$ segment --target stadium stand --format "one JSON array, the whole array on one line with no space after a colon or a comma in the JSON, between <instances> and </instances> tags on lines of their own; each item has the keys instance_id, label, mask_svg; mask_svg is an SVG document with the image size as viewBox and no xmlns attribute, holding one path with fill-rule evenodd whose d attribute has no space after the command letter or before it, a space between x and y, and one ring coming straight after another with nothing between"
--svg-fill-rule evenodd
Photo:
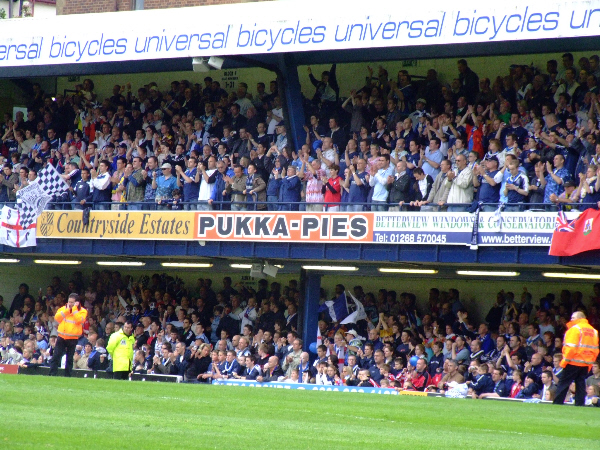
<instances>
[{"instance_id":1,"label":"stadium stand","mask_svg":"<svg viewBox=\"0 0 600 450\"><path fill-rule=\"evenodd\" d=\"M599 328L600 284L594 284L589 303L584 303L584 293L564 290L557 296L551 293L535 301L526 289L519 295L501 290L489 311L468 311L461 302L460 294L455 288L444 292L432 287L428 299L417 302L415 294L381 288L377 293L365 292L360 285L350 290L339 284L329 296L322 290L319 314L319 338L309 345L311 353L303 351L303 342L299 339L297 307L300 297L297 281L291 280L287 286L260 280L256 291L225 277L219 290L210 279L199 279L196 286L185 286L180 279L165 275L142 276L138 281L115 271L95 271L88 280L79 272L74 272L68 284L55 275L45 290L34 295L24 283L8 308L0 298L0 336L1 364L19 365L25 373L45 373L53 354L57 327L54 314L71 292L78 293L89 314L76 351L74 364L75 376L106 377L111 370L111 360L105 349L108 339L129 319L135 324L135 354L131 375L133 379L156 379L202 383L242 380L254 383L307 383L321 386L394 389L398 391L432 393L453 397L492 398L511 398L534 402L553 399L562 358L562 337L572 312L584 311L592 327ZM586 405L597 405L600 386L600 364L595 362L586 383ZM333 322L331 315L340 314L336 305L329 309L325 303L330 298L336 303L356 304L355 320ZM478 314L485 317L480 321L472 320ZM573 401L571 391L566 401Z\"/></svg>"},{"instance_id":2,"label":"stadium stand","mask_svg":"<svg viewBox=\"0 0 600 450\"><path fill-rule=\"evenodd\" d=\"M217 81L207 76L202 84L174 80L169 87L154 83L132 88L131 84L114 85L112 96L99 99L92 79L85 79L72 95L45 94L37 84L29 101L27 117L19 112L14 122L7 113L0 127L1 145L0 203L14 203L17 191L28 184L45 165L53 164L69 184L69 189L54 197L51 209L97 209L288 210L333 211L392 210L467 211L480 201L486 210L495 210L501 202L511 211L597 208L600 201L598 103L599 56L581 57L576 65L571 53L564 53L561 63L550 59L545 70L525 65L512 65L495 79L479 78L464 59L457 61L457 73L444 75L453 82L444 86L432 68L424 80L413 80L406 69L393 76L380 66L377 72L369 68L365 83L358 82L350 93L340 93L335 67L316 76L309 72L314 91L304 93L306 143L299 149L293 148L286 135L286 120L276 80L257 84L252 95L248 85L240 81L235 92L226 92Z\"/></svg>"}]
</instances>

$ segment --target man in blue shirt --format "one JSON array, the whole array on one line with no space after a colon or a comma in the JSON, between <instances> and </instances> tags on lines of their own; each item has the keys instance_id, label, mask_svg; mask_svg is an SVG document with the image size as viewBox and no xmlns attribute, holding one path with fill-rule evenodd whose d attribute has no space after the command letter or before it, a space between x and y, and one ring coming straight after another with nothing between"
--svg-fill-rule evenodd
<instances>
[{"instance_id":1,"label":"man in blue shirt","mask_svg":"<svg viewBox=\"0 0 600 450\"><path fill-rule=\"evenodd\" d=\"M162 175L157 177L155 174L152 181L152 186L156 191L156 201L158 202L172 197L173 190L177 188L177 182L171 171L172 168L170 163L164 163L161 167ZM159 204L157 209L168 209L168 204Z\"/></svg>"},{"instance_id":2,"label":"man in blue shirt","mask_svg":"<svg viewBox=\"0 0 600 450\"><path fill-rule=\"evenodd\" d=\"M497 204L500 197L500 189L503 177L503 173L498 170L498 159L496 156L492 156L484 161L485 167L483 165L477 166L473 173L474 173L473 182L474 186L479 188L479 201L484 203L482 210L486 212L494 212L497 208Z\"/></svg>"},{"instance_id":3,"label":"man in blue shirt","mask_svg":"<svg viewBox=\"0 0 600 450\"><path fill-rule=\"evenodd\" d=\"M486 354L493 350L495 347L494 341L492 339L487 324L481 323L478 330L479 334L479 339L481 343L481 348L485 354Z\"/></svg>"},{"instance_id":4,"label":"man in blue shirt","mask_svg":"<svg viewBox=\"0 0 600 450\"><path fill-rule=\"evenodd\" d=\"M112 187L109 170L110 162L106 160L104 160L99 163L99 172L97 173L95 169L91 170L93 192L92 195L92 200L95 205L95 209L102 210L106 210L110 208L110 205L106 204L111 202L111 195Z\"/></svg>"},{"instance_id":5,"label":"man in blue shirt","mask_svg":"<svg viewBox=\"0 0 600 450\"><path fill-rule=\"evenodd\" d=\"M280 190L280 202L285 203L296 203L300 202L300 194L302 187L301 181L296 174L296 168L290 165L287 170L287 176L283 178ZM299 204L291 204L289 205L282 205L281 210L299 211Z\"/></svg>"},{"instance_id":6,"label":"man in blue shirt","mask_svg":"<svg viewBox=\"0 0 600 450\"><path fill-rule=\"evenodd\" d=\"M185 171L178 165L176 166L177 180L177 185L183 188L183 201L185 202L184 207L185 210L195 210L197 205L193 204L198 202L200 184L195 181L197 169L197 158L192 157L187 160L187 168Z\"/></svg>"},{"instance_id":7,"label":"man in blue shirt","mask_svg":"<svg viewBox=\"0 0 600 450\"><path fill-rule=\"evenodd\" d=\"M564 166L566 160L562 154L555 155L553 160L554 164L554 171L552 165L549 161L546 164L546 168L548 173L544 178L540 180L541 188L545 187L544 196L544 203L549 205L545 208L549 211L554 211L558 208L551 202L550 197L554 193L557 197L564 192L564 184L566 181L570 181L570 174Z\"/></svg>"},{"instance_id":8,"label":"man in blue shirt","mask_svg":"<svg viewBox=\"0 0 600 450\"><path fill-rule=\"evenodd\" d=\"M510 393L503 378L505 373L503 369L499 368L495 368L492 373L492 380L494 383L494 388L493 392L489 393L484 393L479 396L479 398L496 397L508 397Z\"/></svg>"},{"instance_id":9,"label":"man in blue shirt","mask_svg":"<svg viewBox=\"0 0 600 450\"><path fill-rule=\"evenodd\" d=\"M85 208L86 203L91 203L92 199L92 189L91 185L89 181L90 177L90 170L84 167L81 171L81 179L74 186L72 185L70 189L71 193L71 201L73 205L72 208L76 210L81 210Z\"/></svg>"},{"instance_id":10,"label":"man in blue shirt","mask_svg":"<svg viewBox=\"0 0 600 450\"><path fill-rule=\"evenodd\" d=\"M511 114L510 125L505 127L502 129L500 138L502 142L505 146L508 146L507 136L511 135L511 134L515 135L517 145L522 148L524 144L528 134L527 130L520 125L520 119L519 114L515 112Z\"/></svg>"},{"instance_id":11,"label":"man in blue shirt","mask_svg":"<svg viewBox=\"0 0 600 450\"><path fill-rule=\"evenodd\" d=\"M425 150L421 150L419 165L423 170L426 175L430 175L434 180L440 172L440 164L443 158L442 152L440 151L441 141L438 137L432 138L429 142L429 146Z\"/></svg>"},{"instance_id":12,"label":"man in blue shirt","mask_svg":"<svg viewBox=\"0 0 600 450\"><path fill-rule=\"evenodd\" d=\"M517 160L512 160L507 164L509 175L506 181L504 192L508 204L513 204L506 207L505 211L511 211L516 212L521 211L522 207L516 204L523 204L529 193L529 182L527 176L523 173L519 171L519 164Z\"/></svg>"},{"instance_id":13,"label":"man in blue shirt","mask_svg":"<svg viewBox=\"0 0 600 450\"><path fill-rule=\"evenodd\" d=\"M353 164L350 164L348 176L344 182L344 188L349 190L348 205L347 207L348 211L362 212L365 209L363 203L366 203L369 191L366 179L367 175L366 168L367 164L365 160L361 158L358 160L355 168Z\"/></svg>"}]
</instances>

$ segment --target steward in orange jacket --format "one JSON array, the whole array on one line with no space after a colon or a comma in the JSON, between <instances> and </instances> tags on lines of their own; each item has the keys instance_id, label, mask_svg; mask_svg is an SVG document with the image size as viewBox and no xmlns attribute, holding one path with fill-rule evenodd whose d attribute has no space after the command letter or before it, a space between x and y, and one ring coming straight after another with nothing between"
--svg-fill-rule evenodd
<instances>
[{"instance_id":1,"label":"steward in orange jacket","mask_svg":"<svg viewBox=\"0 0 600 450\"><path fill-rule=\"evenodd\" d=\"M49 375L54 376L56 375L63 356L66 352L65 371L65 376L70 377L73 364L73 358L77 343L83 332L83 324L87 317L87 310L82 307L79 302L79 296L73 293L69 295L68 304L59 309L55 315L55 320L59 323L58 330L58 338L52 356Z\"/></svg>"},{"instance_id":2,"label":"steward in orange jacket","mask_svg":"<svg viewBox=\"0 0 600 450\"><path fill-rule=\"evenodd\" d=\"M583 312L577 311L572 314L563 342L563 359L561 363L563 369L560 373L554 404L563 404L568 390L571 383L575 382L576 389L575 394L575 406L583 406L585 397L585 381L593 364L598 356L599 352L599 342L598 331L589 324Z\"/></svg>"},{"instance_id":3,"label":"steward in orange jacket","mask_svg":"<svg viewBox=\"0 0 600 450\"><path fill-rule=\"evenodd\" d=\"M55 315L55 320L59 323L58 330L58 336L64 339L73 339L78 340L81 336L83 332L83 325L87 317L87 310L82 307L77 305L79 302L75 302L77 306L69 307L69 304L59 309Z\"/></svg>"},{"instance_id":4,"label":"steward in orange jacket","mask_svg":"<svg viewBox=\"0 0 600 450\"><path fill-rule=\"evenodd\" d=\"M567 324L568 329L565 335L562 348L563 356L561 363L561 367L566 368L569 364L571 365L590 368L597 358L599 353L599 340L598 331L589 324L586 318L573 320Z\"/></svg>"}]
</instances>

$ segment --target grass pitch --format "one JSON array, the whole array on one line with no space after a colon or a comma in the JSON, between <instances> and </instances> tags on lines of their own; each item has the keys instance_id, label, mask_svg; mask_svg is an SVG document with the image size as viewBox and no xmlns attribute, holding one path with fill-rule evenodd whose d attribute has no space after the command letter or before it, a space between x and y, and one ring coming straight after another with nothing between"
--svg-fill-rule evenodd
<instances>
[{"instance_id":1,"label":"grass pitch","mask_svg":"<svg viewBox=\"0 0 600 450\"><path fill-rule=\"evenodd\" d=\"M3 374L0 378L0 448L9 449L176 449L193 448L244 449L368 449L396 449L406 447L413 449L463 449L468 448L507 449L539 448L550 449L600 448L600 408L561 406L435 398L248 388L90 379L72 379Z\"/></svg>"}]
</instances>

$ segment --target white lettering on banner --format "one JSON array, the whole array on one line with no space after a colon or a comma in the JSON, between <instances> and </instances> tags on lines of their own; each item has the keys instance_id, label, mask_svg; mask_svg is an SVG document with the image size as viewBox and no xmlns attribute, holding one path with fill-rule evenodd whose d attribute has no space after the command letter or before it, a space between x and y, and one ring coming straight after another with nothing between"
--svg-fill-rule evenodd
<instances>
[{"instance_id":1,"label":"white lettering on banner","mask_svg":"<svg viewBox=\"0 0 600 450\"><path fill-rule=\"evenodd\" d=\"M332 213L272 212L225 212L221 211L199 212L131 212L94 211L90 214L89 223L83 226L81 213L45 211L38 221L39 236L48 239L81 239L152 240L175 241L188 240L302 243L384 244L435 245L471 245L475 215L468 213L418 212L336 212ZM477 237L478 245L501 246L549 246L555 229L556 213L548 212L480 212Z\"/></svg>"},{"instance_id":2,"label":"white lettering on banner","mask_svg":"<svg viewBox=\"0 0 600 450\"><path fill-rule=\"evenodd\" d=\"M419 392L414 393L408 392L399 392L392 388L357 387L347 386L325 385L304 384L300 383L272 382L264 382L233 380L213 380L212 384L222 386L236 386L243 387L266 388L293 390L299 390L316 391L331 392L371 394L390 395L411 395L428 396L427 393ZM430 396L434 396L432 393Z\"/></svg>"},{"instance_id":3,"label":"white lettering on banner","mask_svg":"<svg viewBox=\"0 0 600 450\"><path fill-rule=\"evenodd\" d=\"M138 60L166 58L233 55L425 45L505 41L519 41L525 39L568 38L598 35L600 20L600 0L584 0L565 2L556 0L528 5L514 0L468 8L439 0L399 8L394 0L379 1L377 11L389 11L384 13L357 14L363 4L356 1L309 1L303 3L303 9L291 8L289 2L277 2L208 6L162 10L89 14L80 18L88 23L111 23L110 31L99 32L72 26L73 16L60 16L49 19L24 19L4 20L0 33L0 67Z\"/></svg>"}]
</instances>

